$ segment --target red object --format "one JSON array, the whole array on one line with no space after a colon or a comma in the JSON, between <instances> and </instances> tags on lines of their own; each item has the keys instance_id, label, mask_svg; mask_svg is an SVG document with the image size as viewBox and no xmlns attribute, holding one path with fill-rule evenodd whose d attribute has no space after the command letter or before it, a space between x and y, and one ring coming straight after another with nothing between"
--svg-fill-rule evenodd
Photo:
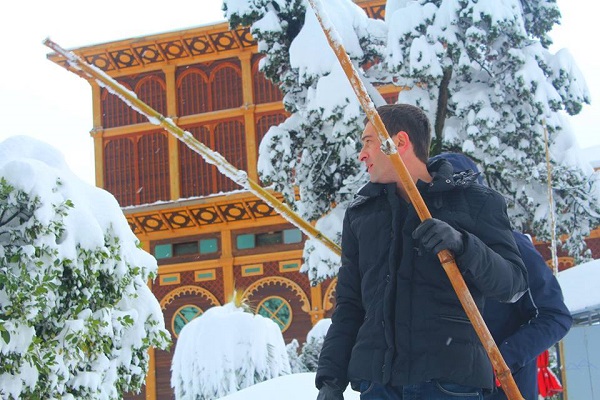
<instances>
[{"instance_id":1,"label":"red object","mask_svg":"<svg viewBox=\"0 0 600 400\"><path fill-rule=\"evenodd\" d=\"M548 368L549 362L549 354L548 349L538 356L537 360L538 374L538 384L539 394L544 397L549 397L557 393L561 393L563 389L561 384L555 374Z\"/></svg>"}]
</instances>

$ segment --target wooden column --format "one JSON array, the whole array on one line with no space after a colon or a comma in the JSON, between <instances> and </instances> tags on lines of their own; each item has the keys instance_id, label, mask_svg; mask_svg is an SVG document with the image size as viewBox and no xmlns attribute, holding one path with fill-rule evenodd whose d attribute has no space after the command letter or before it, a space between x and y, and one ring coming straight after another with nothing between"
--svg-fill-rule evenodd
<instances>
[{"instance_id":1,"label":"wooden column","mask_svg":"<svg viewBox=\"0 0 600 400\"><path fill-rule=\"evenodd\" d=\"M244 121L246 137L247 169L249 178L258 182L257 163L256 136L255 108L253 91L252 60L252 53L249 51L244 51L239 56L241 63L242 75L244 110Z\"/></svg>"},{"instance_id":2,"label":"wooden column","mask_svg":"<svg viewBox=\"0 0 600 400\"><path fill-rule=\"evenodd\" d=\"M95 182L97 187L104 188L104 139L103 135L104 131L102 123L101 89L96 81L89 80L92 90L93 129L90 132L91 137L93 138L94 146Z\"/></svg>"},{"instance_id":3,"label":"wooden column","mask_svg":"<svg viewBox=\"0 0 600 400\"><path fill-rule=\"evenodd\" d=\"M169 165L170 187L170 194L171 200L176 200L181 197L179 164L179 141L174 135L168 134ZM162 68L165 75L166 88L167 116L170 118L176 123L177 119L177 99L176 74L176 65L168 65Z\"/></svg>"},{"instance_id":4,"label":"wooden column","mask_svg":"<svg viewBox=\"0 0 600 400\"><path fill-rule=\"evenodd\" d=\"M232 241L231 230L221 230L221 262L223 274L224 301L228 302L231 298L235 289L234 285Z\"/></svg>"},{"instance_id":5,"label":"wooden column","mask_svg":"<svg viewBox=\"0 0 600 400\"><path fill-rule=\"evenodd\" d=\"M146 400L157 400L156 375L155 352L155 347L149 347L148 352L149 356L148 367L148 371L146 377L145 386L146 384L145 392L145 396ZM152 291L152 282L149 282L148 285Z\"/></svg>"},{"instance_id":6,"label":"wooden column","mask_svg":"<svg viewBox=\"0 0 600 400\"><path fill-rule=\"evenodd\" d=\"M317 286L311 286L311 309L310 313L311 317L311 322L313 326L319 321L323 318L325 311L323 307L322 284L318 284Z\"/></svg>"}]
</instances>

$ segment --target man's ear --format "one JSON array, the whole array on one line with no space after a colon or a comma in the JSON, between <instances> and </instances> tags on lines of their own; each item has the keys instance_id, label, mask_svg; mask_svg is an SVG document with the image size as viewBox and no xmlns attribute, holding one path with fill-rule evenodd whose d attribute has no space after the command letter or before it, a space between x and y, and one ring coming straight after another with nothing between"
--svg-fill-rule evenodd
<instances>
[{"instance_id":1,"label":"man's ear","mask_svg":"<svg viewBox=\"0 0 600 400\"><path fill-rule=\"evenodd\" d=\"M395 144L400 155L401 154L410 146L410 139L406 131L400 131L395 135L394 140Z\"/></svg>"}]
</instances>

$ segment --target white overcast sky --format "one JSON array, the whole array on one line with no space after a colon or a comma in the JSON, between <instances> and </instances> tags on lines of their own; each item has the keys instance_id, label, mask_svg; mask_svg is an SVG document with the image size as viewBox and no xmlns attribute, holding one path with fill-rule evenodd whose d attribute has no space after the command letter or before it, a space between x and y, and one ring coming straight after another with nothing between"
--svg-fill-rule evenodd
<instances>
[{"instance_id":1,"label":"white overcast sky","mask_svg":"<svg viewBox=\"0 0 600 400\"><path fill-rule=\"evenodd\" d=\"M0 141L15 135L28 135L52 144L62 152L71 168L82 178L90 183L94 182L93 145L89 132L92 127L91 89L87 82L46 59L46 55L52 52L41 43L48 36L64 48L74 48L111 41L187 28L222 20L222 0L144 0L104 0L93 2L69 0L31 0L27 1L5 1L0 7L0 123ZM598 24L592 5L593 0L557 0L562 14L562 24L553 31L554 51L567 47L585 76L592 98L592 105L587 107L577 116L569 118L581 149L600 145L600 56L594 45L595 30Z\"/></svg>"}]
</instances>

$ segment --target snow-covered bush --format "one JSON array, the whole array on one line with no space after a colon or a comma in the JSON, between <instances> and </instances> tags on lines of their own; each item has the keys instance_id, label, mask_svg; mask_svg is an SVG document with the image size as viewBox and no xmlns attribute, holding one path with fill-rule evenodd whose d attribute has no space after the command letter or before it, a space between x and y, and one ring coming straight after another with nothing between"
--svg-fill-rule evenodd
<instances>
[{"instance_id":1,"label":"snow-covered bush","mask_svg":"<svg viewBox=\"0 0 600 400\"><path fill-rule=\"evenodd\" d=\"M284 375L290 374L290 364L286 348L280 328L275 322L260 315L251 314L240 302L232 302L221 306L213 307L184 326L179 335L172 362L171 386L175 389L175 395L178 400L206 400L218 398L263 381Z\"/></svg>"},{"instance_id":2,"label":"snow-covered bush","mask_svg":"<svg viewBox=\"0 0 600 400\"><path fill-rule=\"evenodd\" d=\"M60 154L48 145L25 137L13 137L0 144L0 397L7 399L121 399L124 392L138 391L144 382L148 367L148 347L154 346L164 349L168 347L169 339L158 302L147 287L147 281L156 275L156 259L141 249L114 197L105 191L82 182L69 170Z\"/></svg>"},{"instance_id":3,"label":"snow-covered bush","mask_svg":"<svg viewBox=\"0 0 600 400\"><path fill-rule=\"evenodd\" d=\"M307 369L309 371L315 372L318 365L318 361L326 334L331 324L331 318L325 318L316 323L309 332L305 343L303 346L300 358L303 364Z\"/></svg>"},{"instance_id":4,"label":"snow-covered bush","mask_svg":"<svg viewBox=\"0 0 600 400\"><path fill-rule=\"evenodd\" d=\"M316 323L308 333L305 341L300 352L298 351L299 347L298 341L295 339L287 345L288 354L292 368L292 373L313 372L317 371L318 361L326 334L331 324L331 318L325 318Z\"/></svg>"},{"instance_id":5,"label":"snow-covered bush","mask_svg":"<svg viewBox=\"0 0 600 400\"><path fill-rule=\"evenodd\" d=\"M305 366L300 359L299 347L300 347L299 343L297 339L293 339L291 342L286 345L286 348L290 364L290 370L292 374L308 372L307 368Z\"/></svg>"}]
</instances>

